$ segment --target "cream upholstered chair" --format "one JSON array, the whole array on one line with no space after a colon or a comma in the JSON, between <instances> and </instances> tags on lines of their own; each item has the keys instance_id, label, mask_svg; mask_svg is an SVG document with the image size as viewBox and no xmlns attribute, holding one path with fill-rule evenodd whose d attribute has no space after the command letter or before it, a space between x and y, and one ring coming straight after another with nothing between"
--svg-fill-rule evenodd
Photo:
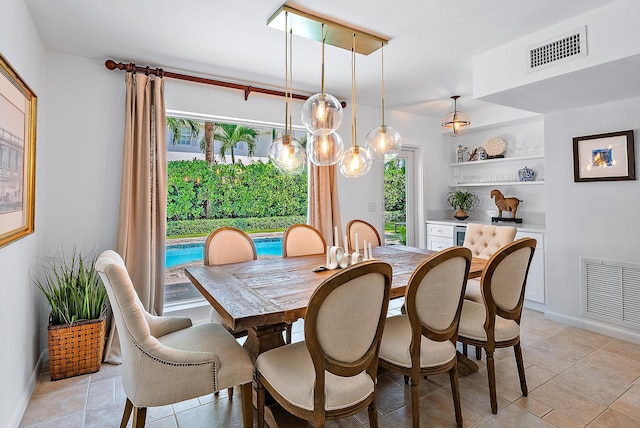
<instances>
[{"instance_id":1,"label":"cream upholstered chair","mask_svg":"<svg viewBox=\"0 0 640 428\"><path fill-rule=\"evenodd\" d=\"M283 248L282 246L283 257L292 257L305 255L322 254L326 253L326 241L320 232L315 228L309 225L303 224L295 224L288 227L283 236Z\"/></svg>"},{"instance_id":2,"label":"cream upholstered chair","mask_svg":"<svg viewBox=\"0 0 640 428\"><path fill-rule=\"evenodd\" d=\"M346 233L349 240L348 247L349 245L349 252L355 251L356 242L355 239L356 232L358 235L358 245L361 250L364 248L364 240L371 244L372 247L381 246L382 242L379 234L376 228L368 222L358 219L354 219L347 224Z\"/></svg>"},{"instance_id":3,"label":"cream upholstered chair","mask_svg":"<svg viewBox=\"0 0 640 428\"><path fill-rule=\"evenodd\" d=\"M472 257L485 259L489 259L494 253L507 244L514 241L516 233L516 228L512 226L504 226L486 225L470 223L466 229L463 246L470 249L472 253ZM481 303L482 299L480 289L480 282L476 278L468 281L465 298L471 300Z\"/></svg>"},{"instance_id":4,"label":"cream upholstered chair","mask_svg":"<svg viewBox=\"0 0 640 428\"><path fill-rule=\"evenodd\" d=\"M317 229L309 225L303 224L294 224L287 228L283 236L282 247L283 257L291 257L307 255L322 254L326 254L326 242L323 236ZM292 324L287 324L285 331L285 343L290 344L292 339Z\"/></svg>"},{"instance_id":5,"label":"cream upholstered chair","mask_svg":"<svg viewBox=\"0 0 640 428\"><path fill-rule=\"evenodd\" d=\"M514 347L514 351L520 380L520 385L523 396L528 395L524 366L520 344L520 323L527 276L536 245L536 240L531 238L523 238L507 245L494 254L489 261L481 277L481 287L484 304L464 299L458 334L458 341L485 349L491 407L493 414L497 413L496 385L494 359L493 355L496 348Z\"/></svg>"},{"instance_id":6,"label":"cream upholstered chair","mask_svg":"<svg viewBox=\"0 0 640 428\"><path fill-rule=\"evenodd\" d=\"M147 407L162 406L201 396L226 388L241 384L244 428L252 427L252 381L253 365L247 353L223 326L213 323L206 323L193 326L189 318L153 316L144 309L136 293L122 258L114 251L106 250L97 258L96 267L107 291L121 345L123 363L122 378L123 387L127 398L120 428L125 428L133 410L133 428L144 427Z\"/></svg>"},{"instance_id":7,"label":"cream upholstered chair","mask_svg":"<svg viewBox=\"0 0 640 428\"><path fill-rule=\"evenodd\" d=\"M509 243L513 242L517 231L515 227L511 226L481 225L483 224L469 223L466 229L463 246L472 250L472 257L485 259L489 259L495 252ZM479 279L469 279L467 285L465 295L465 299L471 300L482 304L482 295ZM476 347L476 359L481 359L481 349ZM463 353L467 356L467 345L463 344Z\"/></svg>"},{"instance_id":8,"label":"cream upholstered chair","mask_svg":"<svg viewBox=\"0 0 640 428\"><path fill-rule=\"evenodd\" d=\"M406 380L411 377L411 402L413 427L420 427L419 382L422 377L442 373L449 373L457 427L463 427L457 371L456 341L461 308L472 256L469 249L461 247L452 247L432 255L417 267L409 280L405 296L406 315L393 316L387 319L382 339L379 358L381 366L404 375Z\"/></svg>"},{"instance_id":9,"label":"cream upholstered chair","mask_svg":"<svg viewBox=\"0 0 640 428\"><path fill-rule=\"evenodd\" d=\"M205 242L204 249L204 265L218 265L243 262L257 259L257 253L254 242L246 233L238 229L230 227L221 227L210 233ZM211 321L227 326L229 330L236 338L246 335L246 330L236 331L231 330L217 311L212 308L210 313Z\"/></svg>"},{"instance_id":10,"label":"cream upholstered chair","mask_svg":"<svg viewBox=\"0 0 640 428\"><path fill-rule=\"evenodd\" d=\"M220 227L209 234L205 242L204 249L204 265L218 265L243 262L257 259L257 253L254 241L244 232L239 229L231 227ZM231 329L216 310L213 307L210 312L210 318L211 322L218 323L226 327L228 331L238 338L246 335L248 331L244 330L235 331ZM228 389L229 398L233 396L233 386Z\"/></svg>"},{"instance_id":11,"label":"cream upholstered chair","mask_svg":"<svg viewBox=\"0 0 640 428\"><path fill-rule=\"evenodd\" d=\"M369 427L377 427L377 411L375 405L375 391L379 344L385 322L391 283L391 266L384 262L368 261L342 270L325 280L313 293L305 317L305 341L287 345L267 351L257 357L255 373L257 393L258 427L264 427L265 389L286 410L298 417L311 421L314 427L323 427L326 421L353 415L368 406Z\"/></svg>"}]
</instances>

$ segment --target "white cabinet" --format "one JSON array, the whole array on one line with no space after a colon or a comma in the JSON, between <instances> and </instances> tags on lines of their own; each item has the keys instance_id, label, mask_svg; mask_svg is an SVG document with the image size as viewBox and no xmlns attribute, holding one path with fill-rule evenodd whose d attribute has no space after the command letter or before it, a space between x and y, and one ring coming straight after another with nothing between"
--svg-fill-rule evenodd
<instances>
[{"instance_id":1,"label":"white cabinet","mask_svg":"<svg viewBox=\"0 0 640 428\"><path fill-rule=\"evenodd\" d=\"M525 293L525 299L535 302L541 303L545 303L545 270L544 247L544 235L540 233L518 231L515 238L516 240L521 238L528 237L536 239L537 241L536 249L534 255L529 271Z\"/></svg>"},{"instance_id":2,"label":"white cabinet","mask_svg":"<svg viewBox=\"0 0 640 428\"><path fill-rule=\"evenodd\" d=\"M430 250L439 251L454 245L454 226L427 222L427 249Z\"/></svg>"}]
</instances>

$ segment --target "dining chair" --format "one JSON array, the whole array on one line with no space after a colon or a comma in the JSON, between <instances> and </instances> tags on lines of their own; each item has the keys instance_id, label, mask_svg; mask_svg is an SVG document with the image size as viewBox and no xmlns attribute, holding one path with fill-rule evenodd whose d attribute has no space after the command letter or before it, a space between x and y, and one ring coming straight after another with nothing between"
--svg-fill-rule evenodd
<instances>
[{"instance_id":1,"label":"dining chair","mask_svg":"<svg viewBox=\"0 0 640 428\"><path fill-rule=\"evenodd\" d=\"M497 251L504 246L514 241L517 230L514 226L506 226L486 225L474 223L469 223L466 228L465 237L463 246L470 249L473 257L477 258L488 259ZM482 296L479 279L469 279L467 285L465 295L465 299L471 300L482 304ZM481 357L481 352L480 348L476 348L476 358L478 361ZM463 344L463 352L467 356L467 346Z\"/></svg>"},{"instance_id":2,"label":"dining chair","mask_svg":"<svg viewBox=\"0 0 640 428\"><path fill-rule=\"evenodd\" d=\"M304 224L294 224L287 228L283 236L283 242L282 247L283 257L291 257L307 255L321 254L325 254L326 250L326 242L320 231L310 225Z\"/></svg>"},{"instance_id":3,"label":"dining chair","mask_svg":"<svg viewBox=\"0 0 640 428\"><path fill-rule=\"evenodd\" d=\"M246 351L224 327L216 323L193 324L189 318L156 316L150 314L144 309L134 288L122 258L114 251L106 250L96 260L96 268L107 291L120 341L122 354L122 384L127 398L120 427L126 427L133 411L132 428L144 428L148 407L163 406L198 397L241 384L242 408L244 427L248 428L253 426L252 399L252 383L253 365Z\"/></svg>"},{"instance_id":4,"label":"dining chair","mask_svg":"<svg viewBox=\"0 0 640 428\"><path fill-rule=\"evenodd\" d=\"M513 346L523 397L528 395L520 341L520 324L527 276L536 245L536 240L531 238L522 238L503 247L490 258L480 280L483 299L483 304L464 299L458 333L458 342L485 349L487 370L492 413L497 414L496 382L495 377L494 352L496 348L504 348Z\"/></svg>"},{"instance_id":5,"label":"dining chair","mask_svg":"<svg viewBox=\"0 0 640 428\"><path fill-rule=\"evenodd\" d=\"M282 248L283 257L292 257L319 254L326 254L326 242L320 231L310 225L304 224L295 224L288 227L283 235ZM287 323L285 329L285 343L290 344L292 340L292 323Z\"/></svg>"},{"instance_id":6,"label":"dining chair","mask_svg":"<svg viewBox=\"0 0 640 428\"><path fill-rule=\"evenodd\" d=\"M419 382L422 377L442 373L449 373L457 427L463 427L458 380L456 349L457 332L467 279L471 263L471 250L461 247L451 247L429 257L416 268L409 280L405 295L406 314L394 316L387 319L382 338L379 357L381 366L404 375L406 383L410 377L411 403L413 427L420 427Z\"/></svg>"},{"instance_id":7,"label":"dining chair","mask_svg":"<svg viewBox=\"0 0 640 428\"><path fill-rule=\"evenodd\" d=\"M367 407L370 427L378 427L375 393L379 347L387 311L390 291L392 270L389 264L377 261L368 261L344 269L326 279L316 289L310 299L306 313L304 326L305 340L266 351L258 356L255 367L255 377L257 394L258 428L264 428L264 411L266 391L287 411L300 418L310 421L314 427L323 427L326 420L337 419L353 415Z\"/></svg>"},{"instance_id":8,"label":"dining chair","mask_svg":"<svg viewBox=\"0 0 640 428\"><path fill-rule=\"evenodd\" d=\"M350 253L355 251L356 243L356 234L358 234L358 243L359 249L364 249L364 240L371 244L372 247L381 246L382 242L379 234L376 228L366 221L358 219L350 220L346 227L346 233L349 241L348 248Z\"/></svg>"},{"instance_id":9,"label":"dining chair","mask_svg":"<svg viewBox=\"0 0 640 428\"><path fill-rule=\"evenodd\" d=\"M218 265L243 262L257 259L257 253L254 241L243 231L239 229L225 226L216 229L208 235L204 247L204 265ZM242 330L234 331L229 325L215 309L211 307L210 314L210 321L225 326L230 333L236 338L242 337L247 335L247 330ZM228 397L233 397L233 386L228 389Z\"/></svg>"}]
</instances>

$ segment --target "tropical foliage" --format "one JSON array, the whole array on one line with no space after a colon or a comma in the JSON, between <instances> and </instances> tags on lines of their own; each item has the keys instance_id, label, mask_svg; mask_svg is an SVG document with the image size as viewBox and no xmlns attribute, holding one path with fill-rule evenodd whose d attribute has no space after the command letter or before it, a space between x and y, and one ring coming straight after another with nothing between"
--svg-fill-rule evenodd
<instances>
[{"instance_id":1,"label":"tropical foliage","mask_svg":"<svg viewBox=\"0 0 640 428\"><path fill-rule=\"evenodd\" d=\"M385 164L384 177L384 195L385 211L404 211L406 206L406 181L405 176L406 172L406 168L404 160L394 160Z\"/></svg>"},{"instance_id":2,"label":"tropical foliage","mask_svg":"<svg viewBox=\"0 0 640 428\"><path fill-rule=\"evenodd\" d=\"M82 320L99 319L105 312L107 293L95 269L95 262L96 258L92 252L85 255L75 249L70 259L66 258L64 253L61 249L56 255L45 259L43 263L38 267L38 271L33 279L34 283L44 294L51 307L51 321L52 325L69 324Z\"/></svg>"},{"instance_id":3,"label":"tropical foliage","mask_svg":"<svg viewBox=\"0 0 640 428\"><path fill-rule=\"evenodd\" d=\"M173 145L177 144L181 136L182 128L187 128L189 131L191 140L196 140L199 135L201 127L201 122L197 120L193 119L189 119L173 117L167 117L166 120L167 126L169 129L171 137L171 141Z\"/></svg>"},{"instance_id":4,"label":"tropical foliage","mask_svg":"<svg viewBox=\"0 0 640 428\"><path fill-rule=\"evenodd\" d=\"M222 160L226 161L225 154L230 151L231 157L231 163L236 164L235 159L234 150L239 143L243 143L247 144L249 157L254 156L256 145L256 141L258 133L255 129L241 125L221 123L222 124L218 124L214 132L216 140L221 142L219 153Z\"/></svg>"}]
</instances>

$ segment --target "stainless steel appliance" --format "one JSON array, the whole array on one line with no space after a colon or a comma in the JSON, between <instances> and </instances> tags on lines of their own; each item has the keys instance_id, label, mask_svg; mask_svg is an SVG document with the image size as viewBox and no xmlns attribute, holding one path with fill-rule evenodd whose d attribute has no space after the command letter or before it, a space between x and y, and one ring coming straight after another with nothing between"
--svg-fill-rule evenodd
<instances>
[{"instance_id":1,"label":"stainless steel appliance","mask_svg":"<svg viewBox=\"0 0 640 428\"><path fill-rule=\"evenodd\" d=\"M455 245L459 246L463 246L466 230L466 226L455 226L454 229L454 237L453 235Z\"/></svg>"}]
</instances>

